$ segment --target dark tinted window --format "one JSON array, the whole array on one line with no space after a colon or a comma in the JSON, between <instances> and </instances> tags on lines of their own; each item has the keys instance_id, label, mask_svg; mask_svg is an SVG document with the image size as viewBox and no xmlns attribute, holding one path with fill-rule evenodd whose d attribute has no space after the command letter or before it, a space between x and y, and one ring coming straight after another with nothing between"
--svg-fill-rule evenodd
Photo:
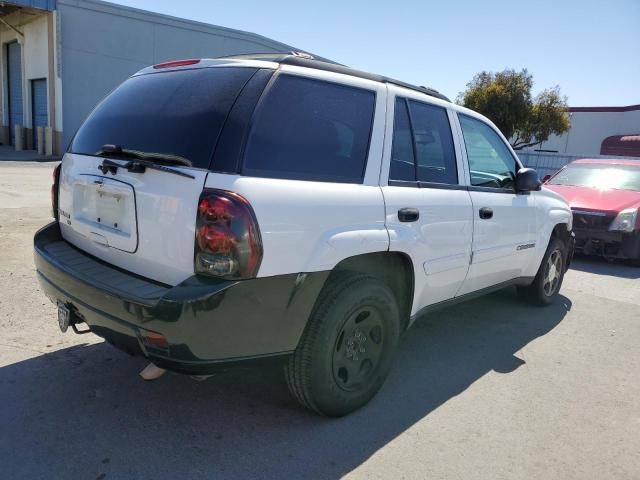
<instances>
[{"instance_id":1,"label":"dark tinted window","mask_svg":"<svg viewBox=\"0 0 640 480\"><path fill-rule=\"evenodd\" d=\"M392 144L392 149L389 179L393 180L410 181L416 181L416 176L413 143L407 107L405 99L400 98L396 98L394 118L394 126Z\"/></svg>"},{"instance_id":2,"label":"dark tinted window","mask_svg":"<svg viewBox=\"0 0 640 480\"><path fill-rule=\"evenodd\" d=\"M440 107L410 100L409 102L416 152L418 181L448 184L458 184L455 152L449 120L446 110Z\"/></svg>"},{"instance_id":3,"label":"dark tinted window","mask_svg":"<svg viewBox=\"0 0 640 480\"><path fill-rule=\"evenodd\" d=\"M242 156L244 148L244 142L250 130L252 115L263 91L274 71L270 69L260 69L247 83L238 97L230 112L216 146L210 170L217 172L232 173L237 173L242 162Z\"/></svg>"},{"instance_id":4,"label":"dark tinted window","mask_svg":"<svg viewBox=\"0 0 640 480\"><path fill-rule=\"evenodd\" d=\"M493 188L513 188L518 165L505 143L489 125L475 118L460 114L459 117L463 132L471 178L471 185Z\"/></svg>"},{"instance_id":5,"label":"dark tinted window","mask_svg":"<svg viewBox=\"0 0 640 480\"><path fill-rule=\"evenodd\" d=\"M95 155L107 144L119 145L124 149L144 152L177 155L190 161L194 167L208 168L215 143L231 108L240 91L256 70L237 68L207 68L143 75L128 79L101 103L92 113L78 131L70 149L74 153Z\"/></svg>"},{"instance_id":6,"label":"dark tinted window","mask_svg":"<svg viewBox=\"0 0 640 480\"><path fill-rule=\"evenodd\" d=\"M375 105L375 94L371 91L305 78L282 74L274 83L258 110L245 152L243 174L263 177L353 183L361 183L364 174Z\"/></svg>"}]
</instances>

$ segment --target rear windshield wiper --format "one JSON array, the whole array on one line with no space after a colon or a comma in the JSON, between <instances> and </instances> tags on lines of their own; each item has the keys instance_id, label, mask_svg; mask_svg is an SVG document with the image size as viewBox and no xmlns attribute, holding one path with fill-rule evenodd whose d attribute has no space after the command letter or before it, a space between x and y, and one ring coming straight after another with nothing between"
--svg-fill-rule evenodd
<instances>
[{"instance_id":1,"label":"rear windshield wiper","mask_svg":"<svg viewBox=\"0 0 640 480\"><path fill-rule=\"evenodd\" d=\"M108 157L120 157L124 159L134 159L123 165L106 159L103 162L100 168L105 175L108 172L115 174L118 168L125 168L129 171L137 173L144 173L145 169L148 168L178 175L194 179L194 176L166 166L165 165L191 166L193 164L188 160L179 156L169 154L149 153L132 150L124 149L116 145L104 145L100 151L96 153L97 156Z\"/></svg>"},{"instance_id":2,"label":"rear windshield wiper","mask_svg":"<svg viewBox=\"0 0 640 480\"><path fill-rule=\"evenodd\" d=\"M193 162L183 157L176 155L163 153L147 152L139 151L137 150L125 149L118 145L106 144L108 145L103 145L102 149L95 154L98 156L118 156L128 158L132 158L170 165L177 165L191 167Z\"/></svg>"},{"instance_id":3,"label":"rear windshield wiper","mask_svg":"<svg viewBox=\"0 0 640 480\"><path fill-rule=\"evenodd\" d=\"M115 175L118 168L124 168L133 173L145 173L146 168L169 173L192 179L195 179L195 176L166 166L142 160L131 160L124 164L121 164L108 159L105 159L102 164L98 167L105 175L109 172Z\"/></svg>"}]
</instances>

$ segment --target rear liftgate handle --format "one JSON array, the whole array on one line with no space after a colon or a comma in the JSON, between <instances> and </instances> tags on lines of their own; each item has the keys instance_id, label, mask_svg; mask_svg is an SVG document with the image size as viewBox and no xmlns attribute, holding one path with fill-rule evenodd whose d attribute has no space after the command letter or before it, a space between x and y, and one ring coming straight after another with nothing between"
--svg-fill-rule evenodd
<instances>
[{"instance_id":1,"label":"rear liftgate handle","mask_svg":"<svg viewBox=\"0 0 640 480\"><path fill-rule=\"evenodd\" d=\"M400 222L416 222L419 218L419 210L415 208L403 208L398 211L398 218Z\"/></svg>"}]
</instances>

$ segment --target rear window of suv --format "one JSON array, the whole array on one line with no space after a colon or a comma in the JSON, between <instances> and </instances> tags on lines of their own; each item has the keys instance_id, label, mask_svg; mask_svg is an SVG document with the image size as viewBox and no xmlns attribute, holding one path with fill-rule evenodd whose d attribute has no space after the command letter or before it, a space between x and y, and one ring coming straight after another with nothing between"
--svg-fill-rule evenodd
<instances>
[{"instance_id":1,"label":"rear window of suv","mask_svg":"<svg viewBox=\"0 0 640 480\"><path fill-rule=\"evenodd\" d=\"M369 90L296 76L280 74L258 107L246 148L242 174L261 177L348 183L361 183L364 175L375 106L375 93Z\"/></svg>"},{"instance_id":2,"label":"rear window of suv","mask_svg":"<svg viewBox=\"0 0 640 480\"><path fill-rule=\"evenodd\" d=\"M98 105L78 131L70 147L72 153L96 155L102 150L104 145L116 145L124 149L157 154L166 154L186 158L196 168L208 168L214 147L228 115L237 97L257 69L244 67L225 67L221 68L205 68L140 75L127 80Z\"/></svg>"}]
</instances>

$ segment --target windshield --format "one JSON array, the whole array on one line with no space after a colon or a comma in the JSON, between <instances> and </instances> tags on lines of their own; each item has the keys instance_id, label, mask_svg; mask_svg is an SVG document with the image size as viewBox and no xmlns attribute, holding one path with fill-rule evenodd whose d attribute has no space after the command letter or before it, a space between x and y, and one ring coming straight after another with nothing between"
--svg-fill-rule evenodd
<instances>
[{"instance_id":1,"label":"windshield","mask_svg":"<svg viewBox=\"0 0 640 480\"><path fill-rule=\"evenodd\" d=\"M548 184L555 185L564 185L583 186L604 189L615 189L640 191L640 161L638 167L634 166L598 164L571 164L559 172L556 176L549 180Z\"/></svg>"},{"instance_id":2,"label":"windshield","mask_svg":"<svg viewBox=\"0 0 640 480\"><path fill-rule=\"evenodd\" d=\"M184 160L180 163L200 168L208 168L215 144L226 119L239 93L257 69L241 67L205 68L141 75L128 79L99 104L80 128L70 147L72 153L118 157L124 154L116 152L135 152L137 157L166 164L166 158L179 158Z\"/></svg>"}]
</instances>

